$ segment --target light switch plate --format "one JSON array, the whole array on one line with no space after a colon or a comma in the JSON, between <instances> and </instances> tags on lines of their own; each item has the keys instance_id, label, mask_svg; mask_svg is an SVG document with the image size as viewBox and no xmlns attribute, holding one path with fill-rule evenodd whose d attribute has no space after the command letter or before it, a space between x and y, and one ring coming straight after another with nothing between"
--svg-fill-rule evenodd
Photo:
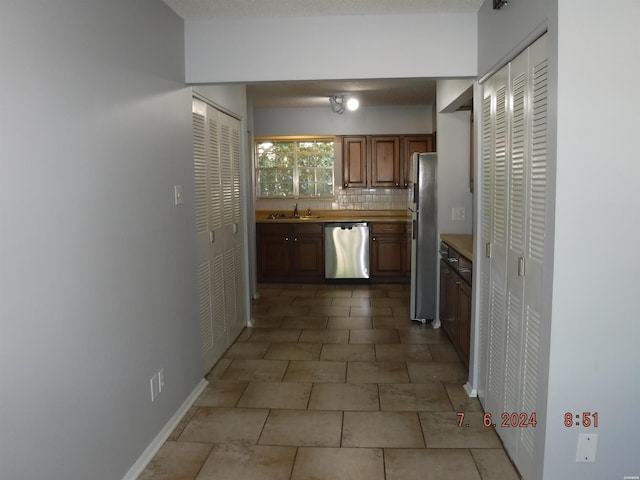
<instances>
[{"instance_id":1,"label":"light switch plate","mask_svg":"<svg viewBox=\"0 0 640 480\"><path fill-rule=\"evenodd\" d=\"M174 188L174 195L175 205L181 205L183 200L183 198L182 185L175 185Z\"/></svg>"},{"instance_id":2,"label":"light switch plate","mask_svg":"<svg viewBox=\"0 0 640 480\"><path fill-rule=\"evenodd\" d=\"M576 462L582 462L591 463L595 462L597 446L598 434L578 434L578 442L576 458Z\"/></svg>"},{"instance_id":3,"label":"light switch plate","mask_svg":"<svg viewBox=\"0 0 640 480\"><path fill-rule=\"evenodd\" d=\"M464 221L466 218L466 211L465 207L456 207L452 208L452 220L455 221Z\"/></svg>"}]
</instances>

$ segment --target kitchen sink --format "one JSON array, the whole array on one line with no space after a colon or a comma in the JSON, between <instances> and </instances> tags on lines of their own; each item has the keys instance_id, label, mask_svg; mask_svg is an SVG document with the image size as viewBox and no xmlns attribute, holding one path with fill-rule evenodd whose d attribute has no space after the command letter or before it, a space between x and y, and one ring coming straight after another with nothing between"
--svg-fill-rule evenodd
<instances>
[{"instance_id":1,"label":"kitchen sink","mask_svg":"<svg viewBox=\"0 0 640 480\"><path fill-rule=\"evenodd\" d=\"M316 219L320 218L320 216L314 215L308 215L298 216L281 214L277 213L273 213L268 216L269 219L273 219L278 220L276 219L298 220L305 220Z\"/></svg>"}]
</instances>

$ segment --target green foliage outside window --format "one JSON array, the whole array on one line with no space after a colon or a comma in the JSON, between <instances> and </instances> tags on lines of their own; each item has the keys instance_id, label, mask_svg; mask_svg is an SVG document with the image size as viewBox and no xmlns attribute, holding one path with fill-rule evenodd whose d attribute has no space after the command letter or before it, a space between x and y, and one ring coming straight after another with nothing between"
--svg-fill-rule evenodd
<instances>
[{"instance_id":1,"label":"green foliage outside window","mask_svg":"<svg viewBox=\"0 0 640 480\"><path fill-rule=\"evenodd\" d=\"M292 197L332 197L334 180L334 139L275 139L261 139L256 141L257 177L257 191L258 197L285 198Z\"/></svg>"}]
</instances>

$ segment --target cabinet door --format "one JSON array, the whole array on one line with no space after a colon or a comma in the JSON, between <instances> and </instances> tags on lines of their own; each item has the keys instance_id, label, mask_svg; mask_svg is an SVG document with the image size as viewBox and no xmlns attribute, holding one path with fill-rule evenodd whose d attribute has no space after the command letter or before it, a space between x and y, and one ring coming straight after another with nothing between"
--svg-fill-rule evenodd
<instances>
[{"instance_id":1,"label":"cabinet door","mask_svg":"<svg viewBox=\"0 0 640 480\"><path fill-rule=\"evenodd\" d=\"M446 261L442 260L440 262L440 280L439 303L439 317L441 324L445 330L448 328L446 321L449 314L448 310L447 295L448 278L452 273L449 266ZM449 335L450 337L450 332L447 332Z\"/></svg>"},{"instance_id":2,"label":"cabinet door","mask_svg":"<svg viewBox=\"0 0 640 480\"><path fill-rule=\"evenodd\" d=\"M287 279L290 277L292 269L291 260L291 239L289 226L284 224L264 225L259 223L257 231L257 266L258 280L263 281Z\"/></svg>"},{"instance_id":3,"label":"cabinet door","mask_svg":"<svg viewBox=\"0 0 640 480\"><path fill-rule=\"evenodd\" d=\"M400 166L399 137L395 136L386 136L384 137L371 137L371 179L370 186L374 187L400 188Z\"/></svg>"},{"instance_id":4,"label":"cabinet door","mask_svg":"<svg viewBox=\"0 0 640 480\"><path fill-rule=\"evenodd\" d=\"M433 135L417 135L415 136L403 136L402 163L402 183L404 188L408 188L411 181L411 174L412 176L411 165L412 157L414 153L434 152Z\"/></svg>"},{"instance_id":5,"label":"cabinet door","mask_svg":"<svg viewBox=\"0 0 640 480\"><path fill-rule=\"evenodd\" d=\"M457 347L458 341L458 286L460 281L456 273L450 269L450 273L445 277L445 305L446 316L442 324L443 327L449 336L453 344Z\"/></svg>"},{"instance_id":6,"label":"cabinet door","mask_svg":"<svg viewBox=\"0 0 640 480\"><path fill-rule=\"evenodd\" d=\"M293 243L294 270L293 275L301 280L319 280L324 278L324 269L323 240L322 236L310 236L303 235L299 236L294 236Z\"/></svg>"},{"instance_id":7,"label":"cabinet door","mask_svg":"<svg viewBox=\"0 0 640 480\"><path fill-rule=\"evenodd\" d=\"M343 188L354 187L367 188L367 142L364 136L358 137L343 137L342 157L343 167Z\"/></svg>"},{"instance_id":8,"label":"cabinet door","mask_svg":"<svg viewBox=\"0 0 640 480\"><path fill-rule=\"evenodd\" d=\"M471 286L462 280L459 285L458 296L458 303L457 307L458 313L458 322L457 320L458 330L457 341L459 350L463 361L468 368L469 363L470 343L471 304Z\"/></svg>"}]
</instances>

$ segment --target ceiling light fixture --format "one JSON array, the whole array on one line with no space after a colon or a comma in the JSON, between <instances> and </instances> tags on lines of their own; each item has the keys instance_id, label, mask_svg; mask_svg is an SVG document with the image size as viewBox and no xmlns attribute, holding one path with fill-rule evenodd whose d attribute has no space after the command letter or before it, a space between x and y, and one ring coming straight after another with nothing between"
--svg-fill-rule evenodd
<instances>
[{"instance_id":1,"label":"ceiling light fixture","mask_svg":"<svg viewBox=\"0 0 640 480\"><path fill-rule=\"evenodd\" d=\"M351 111L357 110L359 107L359 101L354 97L349 97L347 100L345 95L335 95L329 98L330 103L333 112L337 114L343 114L346 109L348 109Z\"/></svg>"}]
</instances>

